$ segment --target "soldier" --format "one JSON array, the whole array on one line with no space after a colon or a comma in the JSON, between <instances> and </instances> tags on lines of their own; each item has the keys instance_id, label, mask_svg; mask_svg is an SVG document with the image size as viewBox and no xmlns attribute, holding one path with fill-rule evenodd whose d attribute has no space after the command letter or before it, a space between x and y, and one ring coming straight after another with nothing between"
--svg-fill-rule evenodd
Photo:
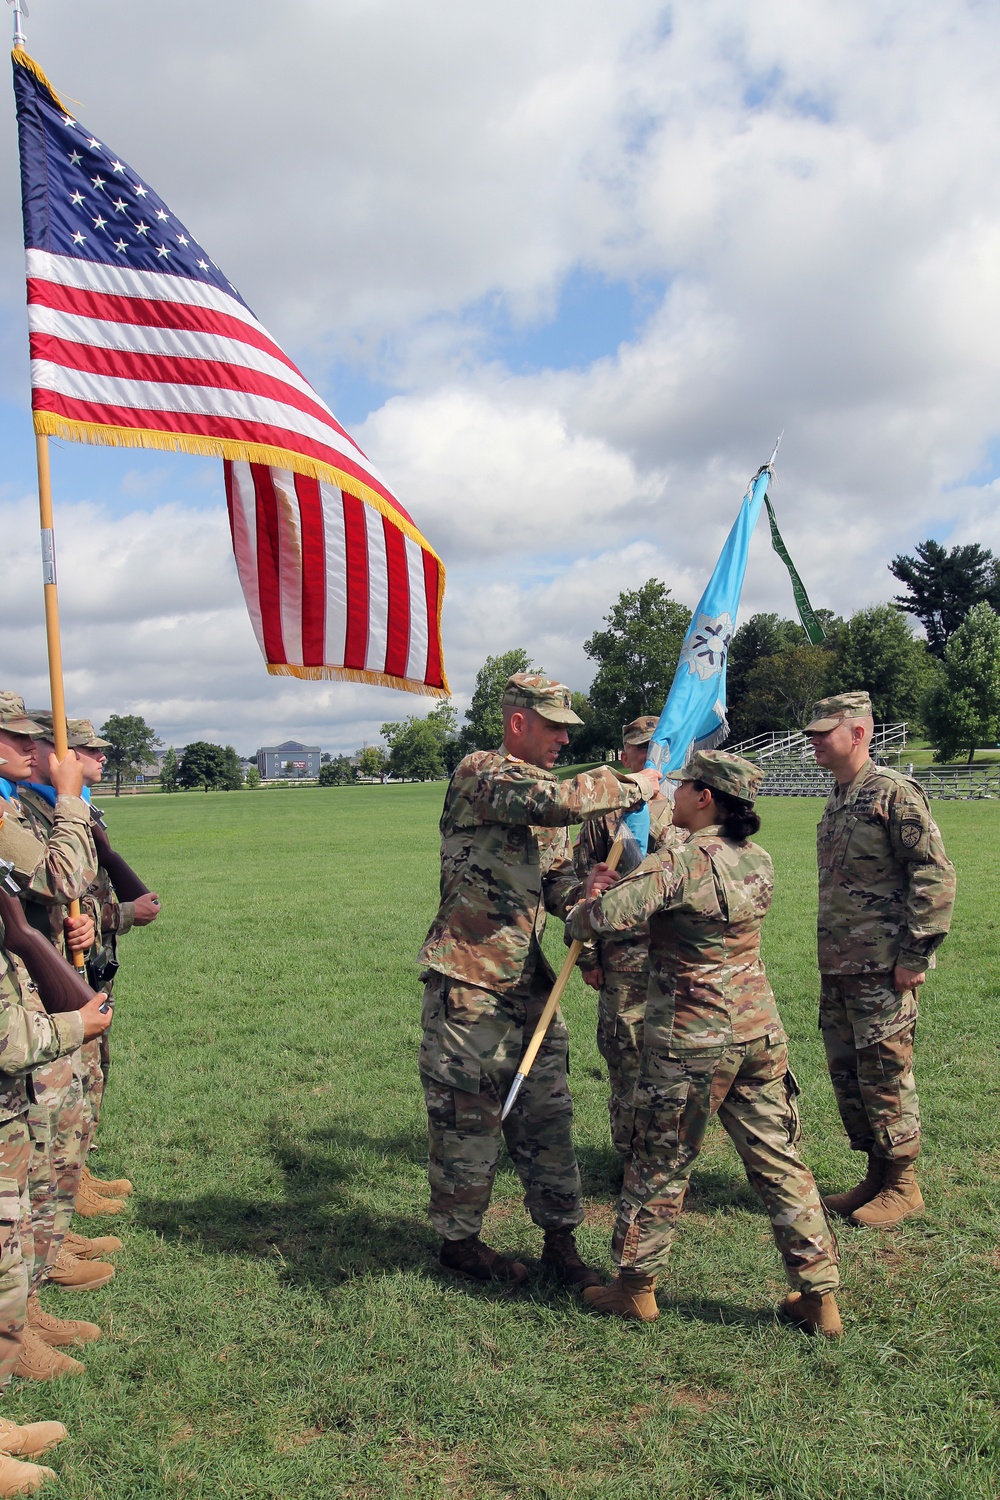
<instances>
[{"instance_id":1,"label":"soldier","mask_svg":"<svg viewBox=\"0 0 1000 1500\"><path fill-rule=\"evenodd\" d=\"M826 1197L827 1207L857 1224L886 1228L922 1211L924 1205L913 1167L920 1149L920 1119L912 1063L919 988L950 925L955 896L955 874L920 784L869 759L873 722L869 694L851 691L818 702L806 731L819 763L837 778L818 827L820 1019L832 1084L852 1150L867 1152L869 1169L858 1188Z\"/></svg>"},{"instance_id":2,"label":"soldier","mask_svg":"<svg viewBox=\"0 0 1000 1500\"><path fill-rule=\"evenodd\" d=\"M787 1039L759 953L760 931L772 899L773 873L770 856L749 838L761 825L753 805L763 774L749 762L719 751L700 751L689 760L674 798L674 824L689 831L689 841L648 857L638 870L593 900L595 870L588 880L588 898L572 911L566 929L574 939L604 938L649 923L650 975L640 1073L635 1089L632 1140L611 1252L619 1272L610 1287L585 1289L584 1298L597 1312L652 1321L659 1315L654 1291L658 1272L665 1264L690 1177L711 1116L716 1112L743 1160L748 1179L764 1202L792 1290L781 1306L782 1315L811 1331L839 1337L842 1328L834 1294L839 1282L837 1250L814 1181L794 1147L800 1135L796 1082L788 1066Z\"/></svg>"},{"instance_id":3,"label":"soldier","mask_svg":"<svg viewBox=\"0 0 1000 1500\"><path fill-rule=\"evenodd\" d=\"M69 902L80 899L97 873L97 857L90 829L90 807L83 797L82 763L71 749L61 763L50 753L44 772L52 801L22 789L43 775L35 743L45 730L26 716L22 698L4 691L0 695L0 751L7 759L1 791L10 800L11 816L43 843L45 857L21 894L29 920L46 935L61 954L90 951L96 934L90 916L68 917ZM80 1059L67 1054L33 1072L29 1124L33 1145L30 1182L35 1250L32 1291L37 1293L46 1277L73 1288L102 1285L114 1276L113 1266L85 1266L61 1247L72 1216L83 1135L83 1111Z\"/></svg>"},{"instance_id":4,"label":"soldier","mask_svg":"<svg viewBox=\"0 0 1000 1500\"><path fill-rule=\"evenodd\" d=\"M542 1260L567 1286L582 1287L598 1280L577 1254L573 1231L583 1218L580 1176L571 1138L572 1106L567 1084L567 1031L557 1014L512 1113L501 1127L501 1108L555 977L540 947L547 909L561 914L580 887L571 861L567 826L597 811L636 807L653 795L659 784L659 772L620 775L606 767L562 782L550 771L568 738L567 725L579 723L567 687L541 675L518 674L509 680L503 696L504 741L500 750L474 752L460 763L449 784L441 820L441 902L421 952L425 980L420 1067L429 1121L430 1221L443 1239L439 1264L448 1271L480 1280L523 1281L526 1267L491 1250L479 1237L504 1139L525 1189L525 1206L546 1237Z\"/></svg>"},{"instance_id":5,"label":"soldier","mask_svg":"<svg viewBox=\"0 0 1000 1500\"><path fill-rule=\"evenodd\" d=\"M82 905L94 922L97 936L88 956L88 967L95 977L93 983L112 995L118 960L117 940L133 928L153 922L160 911L157 894L149 892L112 850L107 835L96 817L91 829L99 859L98 875L87 891ZM128 1179L102 1180L94 1177L85 1162L92 1146L104 1090L109 1031L82 1051L82 1083L84 1114L83 1166L75 1210L86 1217L115 1214L123 1208L122 1200L132 1194L132 1184ZM75 750L83 769L85 796L101 781L108 742L97 735L89 719L67 719L68 745ZM119 901L107 864L120 865L132 878L132 888L142 887L136 899ZM108 1253L110 1236L94 1241L68 1232L72 1253L91 1259L94 1245L100 1245L100 1253ZM51 714L44 710L31 710L31 715L47 732L48 738L37 740L37 753L43 765L51 746ZM44 797L48 788L41 784L31 789Z\"/></svg>"},{"instance_id":6,"label":"soldier","mask_svg":"<svg viewBox=\"0 0 1000 1500\"><path fill-rule=\"evenodd\" d=\"M597 1047L608 1068L610 1088L609 1109L612 1144L623 1161L628 1157L631 1138L630 1098L638 1073L648 981L648 930L643 923L633 931L586 943L578 963L583 981L599 993L597 1033ZM574 847L574 865L582 881L592 868L608 858L624 814L611 812L585 820ZM642 716L623 726L622 764L628 772L639 772L645 767L649 742L658 722L655 716ZM651 818L648 854L683 840L685 835L672 824L672 805L669 799L659 795L648 804Z\"/></svg>"}]
</instances>

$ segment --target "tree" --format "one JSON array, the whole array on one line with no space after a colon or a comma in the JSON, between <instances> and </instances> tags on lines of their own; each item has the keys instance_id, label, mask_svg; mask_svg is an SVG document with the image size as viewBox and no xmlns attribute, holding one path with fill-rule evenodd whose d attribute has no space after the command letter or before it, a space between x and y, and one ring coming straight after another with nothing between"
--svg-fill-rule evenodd
<instances>
[{"instance_id":1,"label":"tree","mask_svg":"<svg viewBox=\"0 0 1000 1500\"><path fill-rule=\"evenodd\" d=\"M385 752L378 746L367 746L357 753L357 768L360 775L371 778L381 778L385 772L387 760Z\"/></svg>"},{"instance_id":2,"label":"tree","mask_svg":"<svg viewBox=\"0 0 1000 1500\"><path fill-rule=\"evenodd\" d=\"M800 727L806 722L815 701L827 694L836 665L834 655L824 647L807 644L784 650L756 662L747 675L746 690L741 709L744 736Z\"/></svg>"},{"instance_id":3,"label":"tree","mask_svg":"<svg viewBox=\"0 0 1000 1500\"><path fill-rule=\"evenodd\" d=\"M223 749L219 765L219 774L218 787L222 790L241 790L244 786L244 777L240 760L235 750L230 744Z\"/></svg>"},{"instance_id":4,"label":"tree","mask_svg":"<svg viewBox=\"0 0 1000 1500\"><path fill-rule=\"evenodd\" d=\"M756 705L747 699L749 673L758 662L777 655L786 649L798 647L805 643L802 627L794 621L780 618L776 613L757 613L750 617L735 633L730 644L727 660L727 691L728 713L732 739L737 741L763 731L754 727L759 717Z\"/></svg>"},{"instance_id":5,"label":"tree","mask_svg":"<svg viewBox=\"0 0 1000 1500\"><path fill-rule=\"evenodd\" d=\"M221 786L227 774L226 755L221 746L207 742L192 742L182 750L178 781L181 786L192 789L203 786L206 793L211 789Z\"/></svg>"},{"instance_id":6,"label":"tree","mask_svg":"<svg viewBox=\"0 0 1000 1500\"><path fill-rule=\"evenodd\" d=\"M871 696L875 721L886 723L906 721L912 724L919 719L921 705L935 675L935 665L926 644L912 635L909 624L892 605L874 605L856 612L845 622L838 641L835 687L842 691L865 689Z\"/></svg>"},{"instance_id":7,"label":"tree","mask_svg":"<svg viewBox=\"0 0 1000 1500\"><path fill-rule=\"evenodd\" d=\"M584 645L585 653L599 664L588 696L597 732L608 747L619 744L621 725L642 714L660 714L672 683L684 637L692 619L689 609L669 597L670 590L658 580L649 579L640 589L622 592L605 617L608 629L596 631Z\"/></svg>"},{"instance_id":8,"label":"tree","mask_svg":"<svg viewBox=\"0 0 1000 1500\"><path fill-rule=\"evenodd\" d=\"M244 785L246 789L259 789L261 782L260 772L256 765L252 765L247 769L244 779Z\"/></svg>"},{"instance_id":9,"label":"tree","mask_svg":"<svg viewBox=\"0 0 1000 1500\"><path fill-rule=\"evenodd\" d=\"M110 742L106 752L107 763L115 772L115 797L120 796L121 779L134 779L153 758L155 750L162 742L141 716L112 714L101 727L100 734Z\"/></svg>"},{"instance_id":10,"label":"tree","mask_svg":"<svg viewBox=\"0 0 1000 1500\"><path fill-rule=\"evenodd\" d=\"M943 677L929 692L924 708L925 723L936 748L935 758L940 761L953 759L961 749L967 748L970 764L978 744L995 744L1000 736L1000 616L983 600L972 607L964 621L957 628L945 648Z\"/></svg>"},{"instance_id":11,"label":"tree","mask_svg":"<svg viewBox=\"0 0 1000 1500\"><path fill-rule=\"evenodd\" d=\"M179 762L177 753L173 746L169 746L164 755L161 765L160 778L162 792L169 793L175 792L178 788L178 782Z\"/></svg>"},{"instance_id":12,"label":"tree","mask_svg":"<svg viewBox=\"0 0 1000 1500\"><path fill-rule=\"evenodd\" d=\"M572 691L571 696L572 709L583 722L579 725L568 726L569 742L565 755L570 764L596 759L603 759L606 748L604 732L597 721L588 696L578 691Z\"/></svg>"},{"instance_id":13,"label":"tree","mask_svg":"<svg viewBox=\"0 0 1000 1500\"><path fill-rule=\"evenodd\" d=\"M431 780L443 777L445 772L441 735L429 718L409 717L402 725L383 726L383 734L389 727L397 731L392 738L388 767L390 774L402 780Z\"/></svg>"},{"instance_id":14,"label":"tree","mask_svg":"<svg viewBox=\"0 0 1000 1500\"><path fill-rule=\"evenodd\" d=\"M939 542L929 539L916 546L916 555L898 555L888 566L894 577L905 586L906 593L895 598L895 605L902 611L914 615L924 627L929 649L934 656L943 659L948 641L976 604L985 601L1000 611L1000 563L990 551L975 543L953 547L949 553Z\"/></svg>"},{"instance_id":15,"label":"tree","mask_svg":"<svg viewBox=\"0 0 1000 1500\"><path fill-rule=\"evenodd\" d=\"M355 767L347 756L342 755L335 758L327 755L321 766L318 776L318 786L339 786L353 783L356 779Z\"/></svg>"},{"instance_id":16,"label":"tree","mask_svg":"<svg viewBox=\"0 0 1000 1500\"><path fill-rule=\"evenodd\" d=\"M468 742L468 748L493 749L502 744L503 728L501 703L504 689L509 678L516 673L543 671L539 667L530 665L529 654L521 648L514 648L496 657L488 656L477 674L475 687L469 708L466 713Z\"/></svg>"}]
</instances>

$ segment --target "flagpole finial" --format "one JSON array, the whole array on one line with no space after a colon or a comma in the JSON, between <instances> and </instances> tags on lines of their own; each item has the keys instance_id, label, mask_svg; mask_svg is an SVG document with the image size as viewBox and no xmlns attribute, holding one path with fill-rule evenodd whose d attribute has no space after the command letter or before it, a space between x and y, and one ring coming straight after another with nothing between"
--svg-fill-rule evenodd
<instances>
[{"instance_id":1,"label":"flagpole finial","mask_svg":"<svg viewBox=\"0 0 1000 1500\"><path fill-rule=\"evenodd\" d=\"M784 433L783 428L775 443L774 448L766 466L769 469L773 468Z\"/></svg>"},{"instance_id":2,"label":"flagpole finial","mask_svg":"<svg viewBox=\"0 0 1000 1500\"><path fill-rule=\"evenodd\" d=\"M13 46L14 50L25 48L25 37L22 26L22 16L27 17L29 12L24 0L7 0L13 10L13 25L14 29L13 40Z\"/></svg>"}]
</instances>

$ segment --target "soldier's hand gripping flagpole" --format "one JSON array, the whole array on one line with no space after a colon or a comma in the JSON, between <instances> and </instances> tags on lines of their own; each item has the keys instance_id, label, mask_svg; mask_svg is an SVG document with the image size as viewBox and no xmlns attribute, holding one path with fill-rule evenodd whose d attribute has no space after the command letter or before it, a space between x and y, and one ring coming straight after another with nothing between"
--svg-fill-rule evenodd
<instances>
[{"instance_id":1,"label":"soldier's hand gripping flagpole","mask_svg":"<svg viewBox=\"0 0 1000 1500\"><path fill-rule=\"evenodd\" d=\"M563 964L554 984L516 1074L501 1112L501 1122L507 1118L531 1069L584 945L581 941L574 941L570 946ZM605 863L609 869L615 870L621 858L626 834L622 830L616 837Z\"/></svg>"}]
</instances>

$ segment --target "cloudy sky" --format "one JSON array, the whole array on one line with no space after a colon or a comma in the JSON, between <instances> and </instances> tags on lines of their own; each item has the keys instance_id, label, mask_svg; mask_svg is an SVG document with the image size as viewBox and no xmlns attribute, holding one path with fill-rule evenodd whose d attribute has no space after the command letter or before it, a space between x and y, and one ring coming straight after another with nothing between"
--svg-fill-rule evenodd
<instances>
[{"instance_id":1,"label":"cloudy sky","mask_svg":"<svg viewBox=\"0 0 1000 1500\"><path fill-rule=\"evenodd\" d=\"M32 0L27 45L87 126L142 172L203 243L387 477L449 567L444 620L447 671L462 708L484 656L522 644L549 670L584 688L592 671L581 645L620 590L656 575L693 606L750 478L784 428L775 503L787 542L816 605L844 611L892 596L887 560L928 536L1000 547L1000 208L999 10L985 3L869 0L682 0L666 6L640 0L417 4L410 0ZM267 678L243 604L229 544L220 461L52 444L69 707L79 713L142 712L168 743L212 737L246 752L289 735L352 751L389 719L433 705L385 690ZM6 684L46 701L14 108L10 93L0 111L0 507ZM792 613L789 584L762 528L754 542L741 617L760 608Z\"/></svg>"}]
</instances>

